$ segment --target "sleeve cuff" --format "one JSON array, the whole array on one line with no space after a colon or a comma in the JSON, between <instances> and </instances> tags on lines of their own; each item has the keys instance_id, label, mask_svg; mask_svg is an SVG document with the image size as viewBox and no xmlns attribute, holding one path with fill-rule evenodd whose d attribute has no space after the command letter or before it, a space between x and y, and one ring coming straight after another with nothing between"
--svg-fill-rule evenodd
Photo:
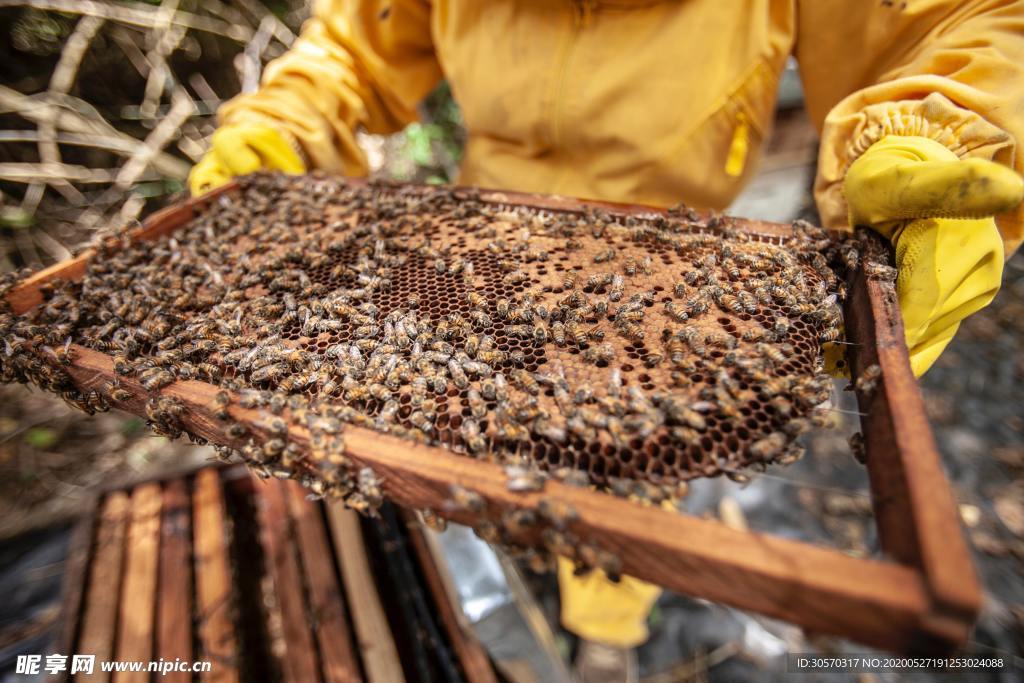
<instances>
[{"instance_id":1,"label":"sleeve cuff","mask_svg":"<svg viewBox=\"0 0 1024 683\"><path fill-rule=\"evenodd\" d=\"M922 99L875 103L852 110L850 98L837 105L825 120L819 157L815 194L823 224L829 228L846 225L848 210L842 192L843 179L849 166L876 142L889 135L921 136L934 140L954 152L960 158L977 157L993 160L999 152L1013 148L1013 139L1007 132L989 122L975 112L959 107L942 94L934 92Z\"/></svg>"}]
</instances>

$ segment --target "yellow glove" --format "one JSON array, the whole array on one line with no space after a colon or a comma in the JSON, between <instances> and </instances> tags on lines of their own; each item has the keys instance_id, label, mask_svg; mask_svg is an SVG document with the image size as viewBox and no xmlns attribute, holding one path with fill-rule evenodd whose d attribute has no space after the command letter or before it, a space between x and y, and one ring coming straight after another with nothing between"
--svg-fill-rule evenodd
<instances>
[{"instance_id":1,"label":"yellow glove","mask_svg":"<svg viewBox=\"0 0 1024 683\"><path fill-rule=\"evenodd\" d=\"M898 275L896 286L914 375L920 376L931 366L955 334L962 320L990 303L1000 286L1004 260L1003 243L993 216L1014 208L1024 197L1024 182L1012 169L983 159L959 159L956 154L937 142L923 137L890 135L874 144L848 168L843 186L850 213L850 226L868 226L887 237L895 246Z\"/></svg>"},{"instance_id":2,"label":"yellow glove","mask_svg":"<svg viewBox=\"0 0 1024 683\"><path fill-rule=\"evenodd\" d=\"M279 132L270 126L260 124L240 123L225 126L215 131L212 137L210 151L193 167L188 180L191 193L197 195L227 183L232 177L254 172L261 169L281 170L287 173L298 174L305 171L305 165L297 152Z\"/></svg>"},{"instance_id":3,"label":"yellow glove","mask_svg":"<svg viewBox=\"0 0 1024 683\"><path fill-rule=\"evenodd\" d=\"M563 557L557 558L561 606L561 624L569 631L584 639L613 647L630 648L640 645L648 639L647 618L651 609L661 592L659 587L629 576L622 576L618 583L613 583L600 568L582 576L574 575L574 563Z\"/></svg>"}]
</instances>

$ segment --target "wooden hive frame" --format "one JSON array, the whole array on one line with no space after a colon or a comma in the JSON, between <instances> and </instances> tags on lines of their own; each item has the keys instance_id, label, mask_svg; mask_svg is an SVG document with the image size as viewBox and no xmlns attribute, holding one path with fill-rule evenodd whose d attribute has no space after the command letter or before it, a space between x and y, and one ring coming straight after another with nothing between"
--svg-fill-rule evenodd
<instances>
[{"instance_id":1,"label":"wooden hive frame","mask_svg":"<svg viewBox=\"0 0 1024 683\"><path fill-rule=\"evenodd\" d=\"M963 644L980 608L980 589L959 524L956 505L941 465L903 339L903 330L893 283L853 273L844 313L852 375L878 363L882 377L875 392L858 392L875 516L885 559L859 559L801 542L730 529L718 522L665 511L549 480L541 492L509 492L502 466L360 428L346 429L347 456L360 466L370 466L383 479L386 496L403 507L432 509L459 523L479 524L480 516L444 506L453 484L478 493L486 502L485 516L497 521L509 509L536 509L542 497L573 506L579 516L567 526L571 532L620 557L624 572L672 590L787 620L817 632L839 635L888 650L904 652L945 652ZM192 433L224 446L241 447L212 414L216 386L198 381L178 381L159 391L187 406L182 424ZM111 356L75 345L74 362L66 369L82 391L98 389L115 377L134 397L115 406L144 417L148 394L134 378L115 376ZM482 202L575 213L594 206L616 214L649 215L658 209L523 194L485 191L478 196ZM7 294L14 312L23 313L43 301L39 286L52 280L81 278L93 253L89 249L76 258L37 273ZM154 214L133 237L153 240L188 222L236 186L230 185ZM248 425L256 437L268 438L270 415L232 405L231 418ZM790 226L737 219L735 228L765 237L783 238L792 233ZM306 448L310 435L305 426L291 421L287 439Z\"/></svg>"}]
</instances>

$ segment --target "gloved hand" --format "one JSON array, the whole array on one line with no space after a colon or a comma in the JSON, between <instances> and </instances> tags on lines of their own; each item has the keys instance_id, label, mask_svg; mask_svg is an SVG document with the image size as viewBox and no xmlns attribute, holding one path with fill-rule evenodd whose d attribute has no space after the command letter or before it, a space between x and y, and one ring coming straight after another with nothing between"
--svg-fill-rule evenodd
<instances>
[{"instance_id":1,"label":"gloved hand","mask_svg":"<svg viewBox=\"0 0 1024 683\"><path fill-rule=\"evenodd\" d=\"M227 183L234 176L247 174L262 169L279 170L296 175L305 171L305 165L299 155L282 135L271 126L260 124L239 123L222 127L213 133L210 151L192 168L188 181L191 194L197 195Z\"/></svg>"},{"instance_id":2,"label":"gloved hand","mask_svg":"<svg viewBox=\"0 0 1024 683\"><path fill-rule=\"evenodd\" d=\"M561 622L564 628L584 639L612 647L625 648L637 647L648 639L647 618L661 591L659 587L629 576L622 576L618 583L614 583L599 568L583 576L574 575L574 563L563 557L557 557L561 605Z\"/></svg>"},{"instance_id":3,"label":"gloved hand","mask_svg":"<svg viewBox=\"0 0 1024 683\"><path fill-rule=\"evenodd\" d=\"M1003 241L992 216L1013 209L1024 197L1024 182L1012 169L983 159L962 159L941 144L925 137L889 135L872 145L848 170L843 183L851 226L868 226L887 237L895 246L898 275L896 285L913 372L918 377L928 370L952 338L963 319L987 305L999 290L1004 260Z\"/></svg>"}]
</instances>

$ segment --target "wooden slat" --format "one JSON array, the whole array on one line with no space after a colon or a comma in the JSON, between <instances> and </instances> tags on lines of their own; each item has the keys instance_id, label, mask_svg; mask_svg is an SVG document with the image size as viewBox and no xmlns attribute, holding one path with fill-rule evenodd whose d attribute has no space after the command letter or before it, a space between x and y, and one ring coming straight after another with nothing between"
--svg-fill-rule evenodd
<instances>
[{"instance_id":1,"label":"wooden slat","mask_svg":"<svg viewBox=\"0 0 1024 683\"><path fill-rule=\"evenodd\" d=\"M327 514L335 549L352 615L356 638L363 660L365 675L369 683L399 683L405 680L395 643L372 576L357 514L338 503L327 505Z\"/></svg>"},{"instance_id":2,"label":"wooden slat","mask_svg":"<svg viewBox=\"0 0 1024 683\"><path fill-rule=\"evenodd\" d=\"M866 443L874 509L883 550L898 561L920 568L933 602L929 614L924 617L930 637L913 644L913 650L931 651L947 645L965 639L983 597L961 529L956 503L949 488L925 413L923 400L910 368L894 284L857 275L853 282L846 313L847 327L863 341L850 353L854 378L875 362L881 367L881 378L875 391L858 392L858 404L864 416L862 429Z\"/></svg>"},{"instance_id":3,"label":"wooden slat","mask_svg":"<svg viewBox=\"0 0 1024 683\"><path fill-rule=\"evenodd\" d=\"M85 504L80 515L73 525L64 567L64 574L61 591L62 597L59 632L48 653L65 654L76 652L75 646L85 609L84 600L92 551L93 541L97 531L98 515L98 500L94 498ZM55 683L68 680L70 667L62 672L49 676L46 680Z\"/></svg>"},{"instance_id":4,"label":"wooden slat","mask_svg":"<svg viewBox=\"0 0 1024 683\"><path fill-rule=\"evenodd\" d=\"M301 570L298 564L288 514L283 483L277 480L271 480L256 488L261 542L273 582L282 621L282 627L286 648L284 656L285 680L297 683L305 683L319 680L316 652L307 615Z\"/></svg>"},{"instance_id":5,"label":"wooden slat","mask_svg":"<svg viewBox=\"0 0 1024 683\"><path fill-rule=\"evenodd\" d=\"M118 602L114 597L118 595L122 574L126 532L130 511L130 503L127 493L116 491L108 494L101 506L91 558L91 569L84 601L84 613L78 645L69 652L95 655L97 662L113 659L116 634ZM94 674L86 678L90 681L108 681L111 675L99 671L98 665ZM77 675L75 680L87 680L81 675Z\"/></svg>"},{"instance_id":6,"label":"wooden slat","mask_svg":"<svg viewBox=\"0 0 1024 683\"><path fill-rule=\"evenodd\" d=\"M132 508L125 559L125 574L119 601L118 637L116 651L116 659L124 661L148 661L152 659L160 534L161 488L157 482L137 486L132 493L131 504ZM148 681L148 672L115 672L113 680L119 683L132 683Z\"/></svg>"},{"instance_id":7,"label":"wooden slat","mask_svg":"<svg viewBox=\"0 0 1024 683\"><path fill-rule=\"evenodd\" d=\"M228 557L228 542L225 531L226 511L218 471L212 468L202 470L196 475L193 498L193 522L199 649L196 658L212 661L211 671L200 674L202 682L233 683L239 680L237 656L238 641L231 615L231 579Z\"/></svg>"},{"instance_id":8,"label":"wooden slat","mask_svg":"<svg viewBox=\"0 0 1024 683\"><path fill-rule=\"evenodd\" d=\"M317 639L325 681L332 683L361 681L360 667L352 646L352 638L346 618L346 608L332 560L330 546L324 526L320 506L305 499L309 491L291 480L286 484L288 509L295 525L297 542L301 553L303 570L308 591L311 623Z\"/></svg>"},{"instance_id":9,"label":"wooden slat","mask_svg":"<svg viewBox=\"0 0 1024 683\"><path fill-rule=\"evenodd\" d=\"M489 659L481 644L475 637L461 611L456 612L457 596L450 589L450 582L446 580L446 569L439 567L425 537L424 530L412 514L406 513L401 516L407 527L410 540L421 570L439 616L468 680L474 683L496 683L496 678Z\"/></svg>"},{"instance_id":10,"label":"wooden slat","mask_svg":"<svg viewBox=\"0 0 1024 683\"><path fill-rule=\"evenodd\" d=\"M191 547L190 503L186 480L174 479L167 482L163 496L163 514L161 533L159 593L158 604L157 656L170 662L178 659L189 661L194 659L192 644L192 579L190 565ZM193 679L190 672L170 672L160 679L169 682L187 683Z\"/></svg>"}]
</instances>

